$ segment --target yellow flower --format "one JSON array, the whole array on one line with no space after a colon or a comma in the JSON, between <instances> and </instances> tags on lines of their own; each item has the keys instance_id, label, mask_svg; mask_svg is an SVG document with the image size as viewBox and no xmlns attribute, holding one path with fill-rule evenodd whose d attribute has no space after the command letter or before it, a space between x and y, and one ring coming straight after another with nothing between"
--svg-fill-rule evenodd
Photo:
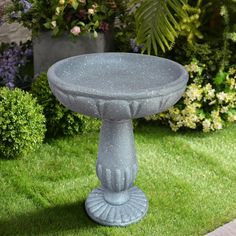
<instances>
[{"instance_id":1,"label":"yellow flower","mask_svg":"<svg viewBox=\"0 0 236 236\"><path fill-rule=\"evenodd\" d=\"M216 95L216 96L219 100L221 102L225 101L226 103L228 101L228 97L227 93L223 92L221 92Z\"/></svg>"},{"instance_id":2,"label":"yellow flower","mask_svg":"<svg viewBox=\"0 0 236 236\"><path fill-rule=\"evenodd\" d=\"M224 106L223 106L220 111L222 113L227 113L228 111L228 107Z\"/></svg>"},{"instance_id":3,"label":"yellow flower","mask_svg":"<svg viewBox=\"0 0 236 236\"><path fill-rule=\"evenodd\" d=\"M198 120L198 117L197 116L193 114L189 114L189 115L184 117L183 124L183 125L192 129L195 129L196 128L196 124Z\"/></svg>"},{"instance_id":4,"label":"yellow flower","mask_svg":"<svg viewBox=\"0 0 236 236\"><path fill-rule=\"evenodd\" d=\"M185 98L187 96L190 100L191 101L198 100L199 102L202 98L202 94L203 90L200 85L192 84L190 85L189 85L187 90L185 94Z\"/></svg>"},{"instance_id":5,"label":"yellow flower","mask_svg":"<svg viewBox=\"0 0 236 236\"><path fill-rule=\"evenodd\" d=\"M222 120L220 116L219 110L214 110L216 111L212 111L211 114L213 124L213 128L219 130L217 129L222 129Z\"/></svg>"},{"instance_id":6,"label":"yellow flower","mask_svg":"<svg viewBox=\"0 0 236 236\"><path fill-rule=\"evenodd\" d=\"M212 85L209 83L207 83L204 88L204 92L205 90L206 92L210 90L212 90Z\"/></svg>"},{"instance_id":7,"label":"yellow flower","mask_svg":"<svg viewBox=\"0 0 236 236\"><path fill-rule=\"evenodd\" d=\"M203 132L209 132L211 129L211 121L209 119L205 119L202 123L203 127Z\"/></svg>"},{"instance_id":8,"label":"yellow flower","mask_svg":"<svg viewBox=\"0 0 236 236\"><path fill-rule=\"evenodd\" d=\"M232 90L236 89L236 82L234 78L228 78L226 81L226 82L230 87L231 91Z\"/></svg>"},{"instance_id":9,"label":"yellow flower","mask_svg":"<svg viewBox=\"0 0 236 236\"><path fill-rule=\"evenodd\" d=\"M190 64L186 65L185 66L186 70L191 74L192 73L197 73L201 72L202 68L198 66L197 62L195 61L191 62Z\"/></svg>"},{"instance_id":10,"label":"yellow flower","mask_svg":"<svg viewBox=\"0 0 236 236\"><path fill-rule=\"evenodd\" d=\"M216 102L216 100L212 100L209 104L210 105L214 105Z\"/></svg>"},{"instance_id":11,"label":"yellow flower","mask_svg":"<svg viewBox=\"0 0 236 236\"><path fill-rule=\"evenodd\" d=\"M178 131L179 127L175 124L173 122L169 121L170 126L171 128L174 132Z\"/></svg>"},{"instance_id":12,"label":"yellow flower","mask_svg":"<svg viewBox=\"0 0 236 236\"><path fill-rule=\"evenodd\" d=\"M227 120L230 122L232 122L236 121L236 115L231 114L229 115Z\"/></svg>"},{"instance_id":13,"label":"yellow flower","mask_svg":"<svg viewBox=\"0 0 236 236\"><path fill-rule=\"evenodd\" d=\"M223 125L222 125L221 121L216 121L214 122L213 120L213 127L217 130L222 129Z\"/></svg>"},{"instance_id":14,"label":"yellow flower","mask_svg":"<svg viewBox=\"0 0 236 236\"><path fill-rule=\"evenodd\" d=\"M59 15L61 10L60 6L59 8L58 6L56 9L56 15Z\"/></svg>"},{"instance_id":15,"label":"yellow flower","mask_svg":"<svg viewBox=\"0 0 236 236\"><path fill-rule=\"evenodd\" d=\"M214 122L215 119L216 120L220 119L219 112L219 110L215 110L211 112L211 116Z\"/></svg>"},{"instance_id":16,"label":"yellow flower","mask_svg":"<svg viewBox=\"0 0 236 236\"><path fill-rule=\"evenodd\" d=\"M178 108L174 107L173 107L169 109L169 112L173 114L179 114L180 112L180 110Z\"/></svg>"},{"instance_id":17,"label":"yellow flower","mask_svg":"<svg viewBox=\"0 0 236 236\"><path fill-rule=\"evenodd\" d=\"M215 96L215 89L213 89L211 84L209 82L204 88L203 86L203 90L205 94L204 96L204 100L208 99L209 100L214 98Z\"/></svg>"},{"instance_id":18,"label":"yellow flower","mask_svg":"<svg viewBox=\"0 0 236 236\"><path fill-rule=\"evenodd\" d=\"M230 68L229 71L230 76L231 75L236 74L236 68Z\"/></svg>"}]
</instances>

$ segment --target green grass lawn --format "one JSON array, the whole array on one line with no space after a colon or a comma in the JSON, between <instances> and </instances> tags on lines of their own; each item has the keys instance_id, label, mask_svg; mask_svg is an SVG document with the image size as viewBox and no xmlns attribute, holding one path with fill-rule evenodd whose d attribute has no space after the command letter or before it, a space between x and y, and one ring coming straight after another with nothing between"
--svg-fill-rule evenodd
<instances>
[{"instance_id":1,"label":"green grass lawn","mask_svg":"<svg viewBox=\"0 0 236 236\"><path fill-rule=\"evenodd\" d=\"M223 130L208 134L193 132L172 133L168 128L154 126L149 124L138 127L135 132L137 154L139 165L139 171L135 184L145 192L149 200L149 211L143 220L135 224L122 228L100 226L90 220L84 211L84 202L89 192L99 184L95 171L98 140L98 133L85 134L77 137L52 140L45 143L35 152L19 160L0 160L0 235L72 235L89 236L95 235L124 236L128 235L163 236L179 236L202 235L231 220L236 217L236 123Z\"/></svg>"}]
</instances>

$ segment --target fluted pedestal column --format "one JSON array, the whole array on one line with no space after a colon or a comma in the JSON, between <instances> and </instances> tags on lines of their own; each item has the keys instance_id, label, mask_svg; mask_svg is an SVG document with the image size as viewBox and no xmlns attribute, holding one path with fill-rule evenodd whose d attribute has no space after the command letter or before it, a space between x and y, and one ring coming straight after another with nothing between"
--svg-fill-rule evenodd
<instances>
[{"instance_id":1,"label":"fluted pedestal column","mask_svg":"<svg viewBox=\"0 0 236 236\"><path fill-rule=\"evenodd\" d=\"M115 121L103 120L103 122L100 133L100 139L97 164L96 167L96 172L98 177L101 182L101 187L94 189L89 195L86 201L85 206L88 215L95 221L103 225L116 226L124 226L138 221L146 214L148 207L148 202L143 192L138 188L133 186L133 183L136 177L138 167L136 158L133 132L131 120Z\"/></svg>"}]
</instances>

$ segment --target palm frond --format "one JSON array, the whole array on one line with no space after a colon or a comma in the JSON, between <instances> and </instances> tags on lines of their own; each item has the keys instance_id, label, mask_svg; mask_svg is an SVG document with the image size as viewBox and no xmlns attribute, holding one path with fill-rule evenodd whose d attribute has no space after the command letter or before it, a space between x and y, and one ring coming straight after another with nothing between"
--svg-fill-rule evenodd
<instances>
[{"instance_id":1,"label":"palm frond","mask_svg":"<svg viewBox=\"0 0 236 236\"><path fill-rule=\"evenodd\" d=\"M144 0L140 2L140 0L131 0L131 5L134 6L136 5L137 7L135 14L137 39L137 43L144 46L144 50L149 54L153 51L157 56L159 48L164 52L168 49L170 49L175 40L178 35L179 25L178 20L187 16L187 14L182 7L185 1L186 0Z\"/></svg>"}]
</instances>

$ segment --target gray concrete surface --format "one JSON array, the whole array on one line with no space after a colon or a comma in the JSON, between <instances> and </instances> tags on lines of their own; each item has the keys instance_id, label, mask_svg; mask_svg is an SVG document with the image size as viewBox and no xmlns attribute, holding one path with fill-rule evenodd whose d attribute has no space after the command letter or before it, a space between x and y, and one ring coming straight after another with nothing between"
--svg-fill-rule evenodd
<instances>
[{"instance_id":1,"label":"gray concrete surface","mask_svg":"<svg viewBox=\"0 0 236 236\"><path fill-rule=\"evenodd\" d=\"M209 233L205 236L236 236L236 219L218 228L214 231L210 233Z\"/></svg>"},{"instance_id":2,"label":"gray concrete surface","mask_svg":"<svg viewBox=\"0 0 236 236\"><path fill-rule=\"evenodd\" d=\"M6 23L4 23L4 24L0 26L0 43L7 43L14 42L19 43L20 41L24 42L30 39L31 39L31 32L27 29L25 28L21 25L17 23L10 24ZM0 3L0 7L6 7L6 5L11 1L9 0L1 0Z\"/></svg>"}]
</instances>

